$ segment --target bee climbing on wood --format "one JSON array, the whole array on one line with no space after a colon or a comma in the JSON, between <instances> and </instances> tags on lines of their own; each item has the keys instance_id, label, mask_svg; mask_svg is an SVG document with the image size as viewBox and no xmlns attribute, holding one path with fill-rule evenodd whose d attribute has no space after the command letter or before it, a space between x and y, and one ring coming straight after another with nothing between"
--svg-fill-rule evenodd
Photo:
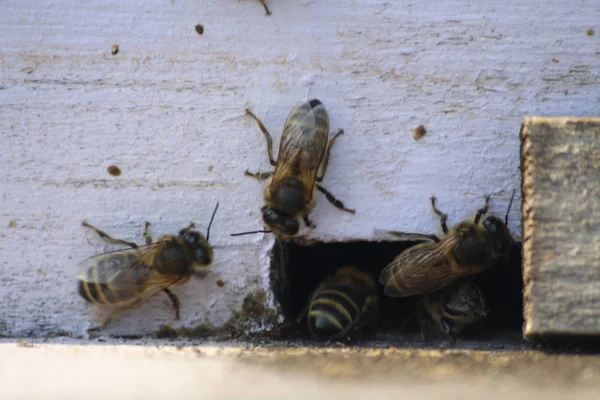
<instances>
[{"instance_id":1,"label":"bee climbing on wood","mask_svg":"<svg viewBox=\"0 0 600 400\"><path fill-rule=\"evenodd\" d=\"M273 157L273 140L262 121L249 110L245 112L254 119L266 138L268 155L271 165L275 167L274 172L250 172L246 170L245 175L261 180L267 180L264 196L266 204L261 208L263 222L270 229L232 234L234 236L257 233L274 233L280 238L290 238L297 234L300 228L299 219L301 218L307 227L314 226L308 217L316 202L316 191L320 191L336 207L353 215L356 211L348 208L320 184L324 179L331 149L337 137L343 134L343 130L339 130L335 136L328 141L329 131L329 116L320 100L314 99L297 105L289 113L282 133L277 160Z\"/></svg>"},{"instance_id":2,"label":"bee climbing on wood","mask_svg":"<svg viewBox=\"0 0 600 400\"><path fill-rule=\"evenodd\" d=\"M441 289L460 278L477 274L495 266L508 263L514 240L507 226L508 217L514 196L514 190L504 220L492 215L482 218L487 213L490 196L486 197L484 206L478 210L473 221L465 221L449 230L447 226L447 215L435 207L436 197L431 198L432 209L440 218L442 229L445 234L441 239L434 235L407 234L400 232L387 232L410 241L418 238L424 242L407 249L394 259L380 274L379 282L384 285L384 293L392 297L404 297L429 294Z\"/></svg>"},{"instance_id":3,"label":"bee climbing on wood","mask_svg":"<svg viewBox=\"0 0 600 400\"><path fill-rule=\"evenodd\" d=\"M180 305L178 297L170 290L171 287L181 285L187 282L195 272L207 270L211 266L214 256L213 248L209 243L210 230L218 207L217 203L207 228L206 237L193 229L194 223L181 230L178 235L165 235L154 242L149 232L150 223L146 222L144 233L146 245L142 246L120 239L114 239L103 231L85 222L83 226L93 231L106 242L113 245L123 245L131 248L103 253L84 260L78 265L79 293L85 300L107 310L110 314L97 326L87 331L94 331L104 328L108 322L124 311L140 305L162 290L169 298L175 311L176 320L180 317Z\"/></svg>"}]
</instances>

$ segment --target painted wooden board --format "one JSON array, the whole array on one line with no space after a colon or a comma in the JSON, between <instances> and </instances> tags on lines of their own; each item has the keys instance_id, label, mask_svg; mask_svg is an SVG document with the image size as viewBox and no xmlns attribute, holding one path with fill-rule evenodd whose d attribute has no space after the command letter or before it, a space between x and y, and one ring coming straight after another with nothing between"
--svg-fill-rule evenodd
<instances>
[{"instance_id":1,"label":"painted wooden board","mask_svg":"<svg viewBox=\"0 0 600 400\"><path fill-rule=\"evenodd\" d=\"M562 335L600 335L600 119L526 117L522 130L523 201L523 246L525 294L525 335L532 338Z\"/></svg>"},{"instance_id":2,"label":"painted wooden board","mask_svg":"<svg viewBox=\"0 0 600 400\"><path fill-rule=\"evenodd\" d=\"M146 0L86 2L71 0L51 2L5 0L0 3L0 190L0 335L39 336L66 333L82 336L91 325L89 307L76 295L75 266L81 259L111 249L80 226L84 219L119 237L141 242L144 221L149 220L155 235L175 233L192 220L203 230L216 201L222 203L212 231L212 242L219 247L211 276L174 290L182 302L182 321L175 322L166 296L159 296L106 329L111 334L142 334L154 332L162 324L193 326L225 323L242 305L246 295L269 289L269 252L273 238L261 235L232 238L229 233L261 228L262 184L243 176L244 169L268 169L264 137L243 110L249 106L265 123L277 141L290 108L299 101L318 97L329 110L332 131L346 129L333 148L324 186L358 212L353 216L335 209L321 196L312 216L318 227L301 234L319 240L372 239L374 228L431 233L439 229L427 199L434 193L453 223L471 216L487 194L492 194L491 212L504 213L512 190L520 185L518 129L525 114L597 116L600 98L600 32L589 36L590 28L599 31L600 9L596 0L572 1L567 9L563 0L533 1L502 0L498 1L269 0L270 17L256 0ZM513 232L520 232L520 214L512 212L509 223ZM117 178L106 173L108 165L118 165L123 173ZM412 131L423 124L426 135L416 142ZM194 27L203 24L202 36Z\"/></svg>"}]
</instances>

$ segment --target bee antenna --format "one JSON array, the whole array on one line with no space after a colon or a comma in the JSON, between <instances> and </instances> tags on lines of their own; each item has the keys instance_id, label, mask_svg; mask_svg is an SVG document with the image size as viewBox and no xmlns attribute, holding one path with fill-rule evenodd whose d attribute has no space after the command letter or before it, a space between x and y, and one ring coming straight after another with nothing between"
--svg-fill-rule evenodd
<instances>
[{"instance_id":1,"label":"bee antenna","mask_svg":"<svg viewBox=\"0 0 600 400\"><path fill-rule=\"evenodd\" d=\"M213 212L209 223L207 229L206 239L207 243L209 241L210 229L212 224L214 220L214 218L219 206L219 202L217 202L216 206Z\"/></svg>"},{"instance_id":2,"label":"bee antenna","mask_svg":"<svg viewBox=\"0 0 600 400\"><path fill-rule=\"evenodd\" d=\"M512 205L516 190L514 189L513 188L512 194L508 207L505 217L505 225L508 225L508 216Z\"/></svg>"},{"instance_id":3,"label":"bee antenna","mask_svg":"<svg viewBox=\"0 0 600 400\"><path fill-rule=\"evenodd\" d=\"M257 230L255 231L251 231L238 233L230 234L230 236L239 236L252 234L261 233L272 233L272 231L270 230Z\"/></svg>"}]
</instances>

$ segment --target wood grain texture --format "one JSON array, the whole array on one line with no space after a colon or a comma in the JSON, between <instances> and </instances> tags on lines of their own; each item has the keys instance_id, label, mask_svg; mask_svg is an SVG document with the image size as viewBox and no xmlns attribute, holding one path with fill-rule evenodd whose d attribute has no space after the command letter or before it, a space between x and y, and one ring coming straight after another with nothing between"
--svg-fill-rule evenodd
<instances>
[{"instance_id":1,"label":"wood grain texture","mask_svg":"<svg viewBox=\"0 0 600 400\"><path fill-rule=\"evenodd\" d=\"M218 245L212 276L175 290L182 302L182 322L174 323L166 297L158 296L145 307L118 320L108 333L136 334L153 332L164 322L192 326L205 323L222 324L240 307L246 294L268 288L270 237L230 238L229 233L261 228L262 184L243 176L243 171L269 169L264 139L253 121L243 114L248 106L265 122L277 144L288 111L299 101L317 97L328 107L333 132L342 127L346 133L334 144L324 186L358 214L341 213L320 196L312 217L318 227L301 232L306 237L319 240L371 239L374 229L437 233L439 224L427 200L434 193L453 224L473 215L486 194L493 194L490 211L503 214L512 190L519 185L518 129L524 114L596 116L600 94L598 55L600 51L599 37L585 34L600 21L597 0L546 1L543 7L533 0L466 1L312 0L269 0L272 16L266 17L258 0L188 0L74 1L0 1L0 136L1 196L0 201L0 334L44 336L63 331L81 335L90 324L89 308L76 294L73 273L79 260L110 249L79 226L83 218L119 237L140 241L144 220L152 222L153 235L173 233L193 220L202 230L217 200L222 203L213 228L213 243ZM514 233L520 230L520 213L512 212L509 224ZM428 134L416 143L413 129L424 124ZM106 173L109 165L117 165L123 173L117 178ZM203 36L195 32L196 24L204 25ZM116 43L120 52L111 54Z\"/></svg>"},{"instance_id":2,"label":"wood grain texture","mask_svg":"<svg viewBox=\"0 0 600 400\"><path fill-rule=\"evenodd\" d=\"M532 338L556 335L600 335L600 119L556 118L527 117L522 128L523 202L523 245L525 296L525 335Z\"/></svg>"}]
</instances>

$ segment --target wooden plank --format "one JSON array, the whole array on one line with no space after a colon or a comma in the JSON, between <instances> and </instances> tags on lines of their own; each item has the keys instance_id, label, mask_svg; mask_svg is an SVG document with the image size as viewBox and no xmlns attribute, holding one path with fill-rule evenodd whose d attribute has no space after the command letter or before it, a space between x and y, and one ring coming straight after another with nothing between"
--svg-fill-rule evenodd
<instances>
[{"instance_id":1,"label":"wooden plank","mask_svg":"<svg viewBox=\"0 0 600 400\"><path fill-rule=\"evenodd\" d=\"M107 337L103 345L89 345L88 341L63 340L58 344L30 340L13 343L0 343L0 357L3 361L2 399L40 399L57 398L72 400L92 397L114 399L142 399L173 398L184 400L199 399L259 399L263 400L298 399L324 400L335 399L354 400L394 398L425 399L448 399L450 393L460 393L460 400L529 400L538 398L546 400L597 400L600 387L600 356L561 355L527 351L501 351L453 349L369 348L351 346L307 347L262 346L239 342L234 346L211 343L191 344L167 342L150 339L122 342ZM102 379L90 379L90 371L102 371ZM165 382L182 382L186 384L165 384ZM85 381L85 385L73 383Z\"/></svg>"},{"instance_id":2,"label":"wooden plank","mask_svg":"<svg viewBox=\"0 0 600 400\"><path fill-rule=\"evenodd\" d=\"M527 117L521 131L522 146L523 192L523 246L525 290L524 294L525 336L531 338L565 335L600 335L600 119L555 118Z\"/></svg>"}]
</instances>

